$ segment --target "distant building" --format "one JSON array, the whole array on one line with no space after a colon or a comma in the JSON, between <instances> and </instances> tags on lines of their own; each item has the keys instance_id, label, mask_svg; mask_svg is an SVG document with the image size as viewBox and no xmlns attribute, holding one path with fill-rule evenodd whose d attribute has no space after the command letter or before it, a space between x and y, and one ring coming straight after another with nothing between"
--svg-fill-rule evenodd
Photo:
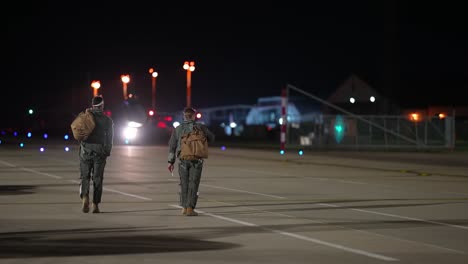
<instances>
[{"instance_id":1,"label":"distant building","mask_svg":"<svg viewBox=\"0 0 468 264\"><path fill-rule=\"evenodd\" d=\"M205 123L207 126L220 125L224 125L222 124L228 125L233 122L240 123L244 123L247 115L250 110L253 107L249 105L236 104L238 105L231 105L203 108L197 109L201 116L198 121Z\"/></svg>"},{"instance_id":2,"label":"distant building","mask_svg":"<svg viewBox=\"0 0 468 264\"><path fill-rule=\"evenodd\" d=\"M355 75L352 75L342 83L327 99L327 101L336 106L354 114L361 115L396 115L400 113L400 107L393 103L386 97L375 90L371 86ZM340 113L340 111L329 106L323 106L323 114L333 114Z\"/></svg>"},{"instance_id":3,"label":"distant building","mask_svg":"<svg viewBox=\"0 0 468 264\"><path fill-rule=\"evenodd\" d=\"M266 129L271 130L278 126L282 121L281 96L259 97L256 105L231 105L197 109L201 115L199 121L204 123L209 126L216 127L220 127L224 128L226 134L236 133L239 134L244 130L245 126L265 126ZM293 123L300 123L302 120L302 114L310 112L310 101L307 105L302 98L297 97L293 97L289 99L287 110L287 114L288 122ZM318 106L315 106L314 110L318 110ZM309 111L305 110L309 107Z\"/></svg>"},{"instance_id":4,"label":"distant building","mask_svg":"<svg viewBox=\"0 0 468 264\"><path fill-rule=\"evenodd\" d=\"M197 109L197 120L201 122L210 127L218 129L219 128L223 129L226 134L230 135L234 133L239 134L243 131L245 123L246 117L250 110L253 106L249 105L238 104L234 105L230 105L202 108ZM182 115L180 112L175 118L175 120L182 120Z\"/></svg>"},{"instance_id":5,"label":"distant building","mask_svg":"<svg viewBox=\"0 0 468 264\"><path fill-rule=\"evenodd\" d=\"M258 98L257 105L251 108L246 118L246 125L266 125L270 128L273 128L280 124L282 116L281 97L279 96L275 96L271 97L266 97ZM293 122L297 123L301 122L301 114L296 106L293 102L289 102L287 108L287 118L289 122Z\"/></svg>"}]
</instances>

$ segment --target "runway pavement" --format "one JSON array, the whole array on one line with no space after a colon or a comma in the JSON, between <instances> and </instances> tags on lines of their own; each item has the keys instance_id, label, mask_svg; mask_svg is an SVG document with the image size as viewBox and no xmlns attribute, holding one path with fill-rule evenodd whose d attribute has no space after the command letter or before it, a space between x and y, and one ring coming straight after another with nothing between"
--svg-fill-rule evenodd
<instances>
[{"instance_id":1,"label":"runway pavement","mask_svg":"<svg viewBox=\"0 0 468 264\"><path fill-rule=\"evenodd\" d=\"M78 194L79 178L77 144L54 143L41 152L37 143L20 148L15 145L0 145L0 263L206 263L334 263L358 264L365 263L446 263L455 264L468 262L468 153L450 152L445 153L324 151L306 152L301 156L294 152L283 155L273 150L222 149L212 148L206 161L200 187L197 217L182 216L178 204L178 178L176 170L173 177L167 170L167 146L115 146L107 164L104 181L105 187L100 214L82 213Z\"/></svg>"}]
</instances>

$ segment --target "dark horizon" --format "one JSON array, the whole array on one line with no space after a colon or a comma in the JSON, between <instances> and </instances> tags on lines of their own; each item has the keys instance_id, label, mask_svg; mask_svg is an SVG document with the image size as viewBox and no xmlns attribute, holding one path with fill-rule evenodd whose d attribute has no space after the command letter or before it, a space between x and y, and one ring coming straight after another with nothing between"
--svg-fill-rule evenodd
<instances>
[{"instance_id":1,"label":"dark horizon","mask_svg":"<svg viewBox=\"0 0 468 264\"><path fill-rule=\"evenodd\" d=\"M431 105L467 105L464 88L468 85L467 50L468 43L462 8L426 3L422 5L400 1L359 1L354 3L344 2L315 3L310 7L291 2L276 5L271 3L219 7L197 4L170 6L129 5L125 12L116 7L110 8L84 4L75 10L48 3L15 8L8 13L7 34L7 85L3 94L2 111L11 111L2 123L22 117L29 106L45 111L75 111L89 105L92 93L90 85L92 80L101 80L102 92L109 106L120 102L122 95L121 74L131 74L130 88L135 90L146 105L151 106L151 80L148 70L151 66L158 71L156 100L158 111L179 111L186 103L186 72L181 68L185 60L195 60L196 69L192 76L192 105L199 108L235 104L254 104L258 97L280 95L282 88L288 83L324 98L332 93L345 79L354 74L378 91L394 100L403 107L425 107Z\"/></svg>"}]
</instances>

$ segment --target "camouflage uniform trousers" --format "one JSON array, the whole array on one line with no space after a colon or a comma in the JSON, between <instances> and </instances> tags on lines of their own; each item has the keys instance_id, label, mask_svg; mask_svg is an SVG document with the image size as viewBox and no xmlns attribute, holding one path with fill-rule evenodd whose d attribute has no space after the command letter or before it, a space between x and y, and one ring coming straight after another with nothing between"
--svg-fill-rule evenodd
<instances>
[{"instance_id":1,"label":"camouflage uniform trousers","mask_svg":"<svg viewBox=\"0 0 468 264\"><path fill-rule=\"evenodd\" d=\"M180 160L178 170L180 179L179 188L180 186L179 195L180 200L179 205L184 208L191 208L195 209L198 200L199 192L198 193L203 166L203 160L202 159L198 160Z\"/></svg>"},{"instance_id":2,"label":"camouflage uniform trousers","mask_svg":"<svg viewBox=\"0 0 468 264\"><path fill-rule=\"evenodd\" d=\"M90 185L91 179L93 183L93 198L92 203L100 204L103 191L103 176L106 163L107 157L103 155L99 155L97 152L80 151L80 198L83 198L85 196L89 196Z\"/></svg>"}]
</instances>

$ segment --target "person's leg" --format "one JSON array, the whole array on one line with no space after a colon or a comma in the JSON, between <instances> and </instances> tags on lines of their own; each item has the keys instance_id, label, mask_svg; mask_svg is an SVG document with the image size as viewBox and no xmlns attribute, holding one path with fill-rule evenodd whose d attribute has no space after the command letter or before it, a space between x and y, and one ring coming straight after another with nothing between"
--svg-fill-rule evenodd
<instances>
[{"instance_id":1,"label":"person's leg","mask_svg":"<svg viewBox=\"0 0 468 264\"><path fill-rule=\"evenodd\" d=\"M179 192L179 204L182 208L186 209L187 207L187 203L188 197L187 197L189 182L189 174L190 166L191 166L189 161L180 161L178 165L178 171L180 179L179 186L180 187ZM185 213L185 210L183 210L183 213Z\"/></svg>"},{"instance_id":2,"label":"person's leg","mask_svg":"<svg viewBox=\"0 0 468 264\"><path fill-rule=\"evenodd\" d=\"M89 191L90 181L92 169L92 162L81 160L80 161L80 198L84 198L84 197L89 195Z\"/></svg>"},{"instance_id":3,"label":"person's leg","mask_svg":"<svg viewBox=\"0 0 468 264\"><path fill-rule=\"evenodd\" d=\"M203 162L201 159L200 161L191 163L193 164L189 172L189 177L188 198L188 207L186 215L190 216L194 216L198 215L194 210L196 207L199 195L199 187L203 166Z\"/></svg>"},{"instance_id":4,"label":"person's leg","mask_svg":"<svg viewBox=\"0 0 468 264\"><path fill-rule=\"evenodd\" d=\"M95 157L94 160L94 172L92 177L93 181L93 213L100 213L98 205L102 202L101 201L103 189L103 183L104 171L106 163L106 158L104 157Z\"/></svg>"},{"instance_id":5,"label":"person's leg","mask_svg":"<svg viewBox=\"0 0 468 264\"><path fill-rule=\"evenodd\" d=\"M89 191L90 181L92 169L92 162L91 160L87 160L81 157L80 158L80 197L82 200L82 211L86 213L89 212Z\"/></svg>"}]
</instances>

